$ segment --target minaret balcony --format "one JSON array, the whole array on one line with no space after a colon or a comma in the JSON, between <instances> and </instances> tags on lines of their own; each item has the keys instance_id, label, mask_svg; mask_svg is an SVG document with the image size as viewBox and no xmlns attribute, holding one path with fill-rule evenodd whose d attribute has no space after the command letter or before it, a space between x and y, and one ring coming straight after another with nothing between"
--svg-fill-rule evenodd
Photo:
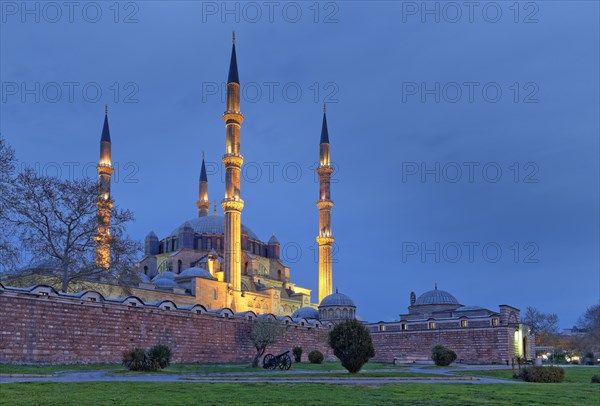
<instances>
[{"instance_id":1,"label":"minaret balcony","mask_svg":"<svg viewBox=\"0 0 600 406\"><path fill-rule=\"evenodd\" d=\"M236 123L240 125L244 122L244 117L242 113L238 111L226 111L223 115L223 119L226 124L232 123Z\"/></svg>"},{"instance_id":2,"label":"minaret balcony","mask_svg":"<svg viewBox=\"0 0 600 406\"><path fill-rule=\"evenodd\" d=\"M330 236L318 236L316 237L316 241L320 246L323 245L332 245L334 242L335 241L333 236L329 235Z\"/></svg>"},{"instance_id":3,"label":"minaret balcony","mask_svg":"<svg viewBox=\"0 0 600 406\"><path fill-rule=\"evenodd\" d=\"M317 205L318 209L330 209L333 207L334 203L332 200L327 199L323 199L318 201L317 200Z\"/></svg>"},{"instance_id":4,"label":"minaret balcony","mask_svg":"<svg viewBox=\"0 0 600 406\"><path fill-rule=\"evenodd\" d=\"M223 207L224 212L231 211L236 211L240 212L243 210L244 206L244 201L241 199L237 197L233 197L229 198L224 198L221 203L222 209Z\"/></svg>"},{"instance_id":5,"label":"minaret balcony","mask_svg":"<svg viewBox=\"0 0 600 406\"><path fill-rule=\"evenodd\" d=\"M106 174L111 175L114 173L114 169L109 161L109 163L104 163L102 162L97 165L97 170L99 174Z\"/></svg>"},{"instance_id":6,"label":"minaret balcony","mask_svg":"<svg viewBox=\"0 0 600 406\"><path fill-rule=\"evenodd\" d=\"M328 174L332 174L334 170L332 166L330 165L324 165L322 164L317 167L317 173L320 175Z\"/></svg>"},{"instance_id":7,"label":"minaret balcony","mask_svg":"<svg viewBox=\"0 0 600 406\"><path fill-rule=\"evenodd\" d=\"M243 155L239 154L232 153L228 153L223 155L222 160L223 164L227 167L228 166L241 167L244 161Z\"/></svg>"}]
</instances>

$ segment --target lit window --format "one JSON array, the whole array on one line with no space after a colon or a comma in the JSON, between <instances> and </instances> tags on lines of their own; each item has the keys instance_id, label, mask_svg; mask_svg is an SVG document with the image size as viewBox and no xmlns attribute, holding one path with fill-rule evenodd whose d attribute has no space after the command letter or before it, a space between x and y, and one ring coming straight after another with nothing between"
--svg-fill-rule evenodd
<instances>
[{"instance_id":1,"label":"lit window","mask_svg":"<svg viewBox=\"0 0 600 406\"><path fill-rule=\"evenodd\" d=\"M468 325L468 324L467 320L461 320L461 326L462 328L466 328Z\"/></svg>"},{"instance_id":2,"label":"lit window","mask_svg":"<svg viewBox=\"0 0 600 406\"><path fill-rule=\"evenodd\" d=\"M406 331L407 329L407 324L403 323L402 325L401 323L401 330Z\"/></svg>"},{"instance_id":3,"label":"lit window","mask_svg":"<svg viewBox=\"0 0 600 406\"><path fill-rule=\"evenodd\" d=\"M435 322L429 322L429 329L435 329Z\"/></svg>"},{"instance_id":4,"label":"lit window","mask_svg":"<svg viewBox=\"0 0 600 406\"><path fill-rule=\"evenodd\" d=\"M385 327L387 326L383 325L379 325L379 331L385 331Z\"/></svg>"},{"instance_id":5,"label":"lit window","mask_svg":"<svg viewBox=\"0 0 600 406\"><path fill-rule=\"evenodd\" d=\"M499 319L495 318L493 319L492 320L492 326L497 327L498 325L498 320Z\"/></svg>"}]
</instances>

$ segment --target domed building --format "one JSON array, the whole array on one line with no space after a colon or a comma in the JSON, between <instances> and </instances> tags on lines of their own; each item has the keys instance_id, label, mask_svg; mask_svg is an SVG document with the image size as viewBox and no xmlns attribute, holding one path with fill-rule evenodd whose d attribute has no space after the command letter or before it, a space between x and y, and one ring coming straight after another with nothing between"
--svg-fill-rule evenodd
<instances>
[{"instance_id":1,"label":"domed building","mask_svg":"<svg viewBox=\"0 0 600 406\"><path fill-rule=\"evenodd\" d=\"M520 322L520 310L508 305L500 305L498 311L491 310L478 306L464 306L449 292L439 289L436 284L434 288L418 296L411 292L408 313L399 314L399 321L370 323L365 324L372 334L374 343L378 349L377 354L378 358L402 362L429 361L431 356L431 349L434 345L441 344L455 351L459 361L470 362L491 362L504 363L515 357L530 359L534 356L534 338L528 326Z\"/></svg>"},{"instance_id":2,"label":"domed building","mask_svg":"<svg viewBox=\"0 0 600 406\"><path fill-rule=\"evenodd\" d=\"M334 322L357 318L356 317L356 307L351 298L344 294L340 293L336 289L336 292L325 297L319 305L318 309L319 319L322 321L330 321Z\"/></svg>"}]
</instances>

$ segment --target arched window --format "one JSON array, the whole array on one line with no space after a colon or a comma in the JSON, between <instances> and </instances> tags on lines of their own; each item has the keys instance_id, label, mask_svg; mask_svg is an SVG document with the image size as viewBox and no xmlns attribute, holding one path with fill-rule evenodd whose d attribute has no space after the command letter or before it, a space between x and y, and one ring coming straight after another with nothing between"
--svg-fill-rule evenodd
<instances>
[{"instance_id":1,"label":"arched window","mask_svg":"<svg viewBox=\"0 0 600 406\"><path fill-rule=\"evenodd\" d=\"M147 276L148 266L144 266L143 271L144 269L144 274L146 274Z\"/></svg>"},{"instance_id":2,"label":"arched window","mask_svg":"<svg viewBox=\"0 0 600 406\"><path fill-rule=\"evenodd\" d=\"M339 308L335 310L335 317L339 319L341 315L340 309Z\"/></svg>"},{"instance_id":3,"label":"arched window","mask_svg":"<svg viewBox=\"0 0 600 406\"><path fill-rule=\"evenodd\" d=\"M329 314L329 318L332 319L334 317L334 313L333 309L329 309L328 314Z\"/></svg>"},{"instance_id":4,"label":"arched window","mask_svg":"<svg viewBox=\"0 0 600 406\"><path fill-rule=\"evenodd\" d=\"M245 262L244 267L244 275L248 275L248 262Z\"/></svg>"},{"instance_id":5,"label":"arched window","mask_svg":"<svg viewBox=\"0 0 600 406\"><path fill-rule=\"evenodd\" d=\"M213 291L213 299L216 300L217 298L217 291L216 287Z\"/></svg>"},{"instance_id":6,"label":"arched window","mask_svg":"<svg viewBox=\"0 0 600 406\"><path fill-rule=\"evenodd\" d=\"M212 238L210 237L208 237L206 241L206 250L211 250L212 248Z\"/></svg>"},{"instance_id":7,"label":"arched window","mask_svg":"<svg viewBox=\"0 0 600 406\"><path fill-rule=\"evenodd\" d=\"M216 239L217 249L220 250L222 249L222 241L224 241L220 238L218 238Z\"/></svg>"},{"instance_id":8,"label":"arched window","mask_svg":"<svg viewBox=\"0 0 600 406\"><path fill-rule=\"evenodd\" d=\"M181 273L182 269L182 260L178 260L177 265L177 272L178 274Z\"/></svg>"},{"instance_id":9,"label":"arched window","mask_svg":"<svg viewBox=\"0 0 600 406\"><path fill-rule=\"evenodd\" d=\"M343 310L343 318L347 319L348 317L348 309L346 308L344 309Z\"/></svg>"},{"instance_id":10,"label":"arched window","mask_svg":"<svg viewBox=\"0 0 600 406\"><path fill-rule=\"evenodd\" d=\"M282 271L280 270L277 271L278 275L278 281L282 281Z\"/></svg>"}]
</instances>

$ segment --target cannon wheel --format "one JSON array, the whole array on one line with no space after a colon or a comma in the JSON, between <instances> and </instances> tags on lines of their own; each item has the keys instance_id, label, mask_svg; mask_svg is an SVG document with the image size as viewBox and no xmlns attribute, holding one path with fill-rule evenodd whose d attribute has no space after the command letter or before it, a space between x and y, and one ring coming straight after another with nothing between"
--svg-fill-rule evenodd
<instances>
[{"instance_id":1,"label":"cannon wheel","mask_svg":"<svg viewBox=\"0 0 600 406\"><path fill-rule=\"evenodd\" d=\"M263 368L268 369L274 369L273 366L277 364L275 358L275 356L271 354L267 354L263 359Z\"/></svg>"},{"instance_id":2,"label":"cannon wheel","mask_svg":"<svg viewBox=\"0 0 600 406\"><path fill-rule=\"evenodd\" d=\"M284 354L281 358L278 365L281 370L289 370L292 364L292 362L290 357L288 354Z\"/></svg>"}]
</instances>

